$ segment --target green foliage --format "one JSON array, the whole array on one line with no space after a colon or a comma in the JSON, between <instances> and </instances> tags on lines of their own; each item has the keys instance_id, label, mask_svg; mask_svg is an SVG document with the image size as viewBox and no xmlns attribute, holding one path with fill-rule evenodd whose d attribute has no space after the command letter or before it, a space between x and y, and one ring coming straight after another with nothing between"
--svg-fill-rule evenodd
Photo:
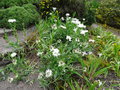
<instances>
[{"instance_id":1,"label":"green foliage","mask_svg":"<svg viewBox=\"0 0 120 90\"><path fill-rule=\"evenodd\" d=\"M52 9L52 7L56 7L58 11L58 12L60 15L61 16L65 16L66 13L70 13L71 15L72 16L75 12L75 16L80 19L82 20L84 13L85 9L84 11L85 8L83 7L85 7L84 2L84 0L42 0L40 3L40 13L41 13L43 17L45 17L49 15Z\"/></svg>"},{"instance_id":2,"label":"green foliage","mask_svg":"<svg viewBox=\"0 0 120 90\"><path fill-rule=\"evenodd\" d=\"M94 89L100 90L105 89L104 84L107 84L105 79L102 81L103 78L106 77L111 70L118 76L120 76L120 39L115 36L111 33L109 32L105 32L102 28L98 28L90 30L86 30L86 27L79 19L75 18L69 17L69 15L64 18L64 23L58 15L55 10L51 13L50 17L45 20L41 20L37 26L37 31L31 34L27 41L25 42L24 47L25 48L20 48L21 47L19 41L15 43L11 43L9 42L14 48L18 48L20 49L16 52L14 52L7 55L9 56L4 57L12 60L12 63L5 68L5 69L0 70L0 73L7 72L12 73L16 76L13 77L11 82L17 80L25 80L25 76L35 73L39 73L37 79L43 87L50 87L50 85L57 90L63 90L61 89L68 90L70 89L75 90L96 90ZM28 9L26 11L32 12L30 8L29 10L30 5L24 5L22 8ZM30 57L30 54L32 54L32 61L29 61L27 57ZM103 77L102 79L100 78Z\"/></svg>"},{"instance_id":3,"label":"green foliage","mask_svg":"<svg viewBox=\"0 0 120 90\"><path fill-rule=\"evenodd\" d=\"M86 19L84 23L88 25L90 25L96 21L95 16L96 9L98 8L99 4L99 2L95 0L42 0L40 3L40 9L39 9L42 16L44 17L48 17L51 11L52 7L56 7L60 16L65 16L66 13L70 13L70 16L73 16L80 19L82 21L84 17Z\"/></svg>"},{"instance_id":4,"label":"green foliage","mask_svg":"<svg viewBox=\"0 0 120 90\"><path fill-rule=\"evenodd\" d=\"M119 28L120 28L120 3L119 5L118 0L108 0L110 1L106 0L102 0L99 8L97 9L96 16L99 22L101 22L105 24L107 24L114 27Z\"/></svg>"},{"instance_id":5,"label":"green foliage","mask_svg":"<svg viewBox=\"0 0 120 90\"><path fill-rule=\"evenodd\" d=\"M50 85L54 80L54 85L60 82L64 83L65 82L69 80L75 72L76 72L74 67L71 65L75 65L72 63L78 62L79 59L82 59L82 57L87 57L83 55L83 52L90 52L91 50L91 44L88 44L88 31L85 30L85 26L76 18L72 18L66 17L66 23L64 23L60 20L58 16L54 15L54 13L52 13L52 15L47 21L43 21L38 25L39 39L38 38L39 43L37 43L38 50L37 51L42 54L39 55L40 59L41 57L42 66L40 70L40 74L42 71L44 75L46 75L45 73L47 69L50 69L52 71L52 75L49 77L44 77L40 79L41 85ZM58 51L57 53L57 57L54 53L55 50ZM79 23L80 25L80 27L78 27L75 23ZM81 32L83 32L85 31L86 33L80 35ZM76 31L73 30L76 28ZM53 20L57 19L56 20L56 21ZM62 65L60 64L63 63ZM87 43L87 47L86 45ZM75 19L75 22L74 21ZM43 44L40 44L41 43Z\"/></svg>"},{"instance_id":6,"label":"green foliage","mask_svg":"<svg viewBox=\"0 0 120 90\"><path fill-rule=\"evenodd\" d=\"M36 22L37 20L38 22L39 15L37 11L36 12L36 7L31 4L27 4L23 5L23 7L18 6L14 6L6 9L1 9L0 12L1 12L0 15L1 20L0 23L0 27L12 28L10 27L14 26L14 28L19 29L23 29L23 27L27 27L27 26L32 24ZM8 20L10 19L16 19L16 22L14 23L9 23Z\"/></svg>"},{"instance_id":7,"label":"green foliage","mask_svg":"<svg viewBox=\"0 0 120 90\"><path fill-rule=\"evenodd\" d=\"M32 3L37 3L41 0L1 0L0 3L0 8L7 8L13 6L22 6L23 4Z\"/></svg>"},{"instance_id":8,"label":"green foliage","mask_svg":"<svg viewBox=\"0 0 120 90\"><path fill-rule=\"evenodd\" d=\"M85 24L90 25L95 22L96 22L96 20L95 16L96 10L99 6L99 2L96 0L85 0L85 12L84 16L86 20Z\"/></svg>"}]
</instances>

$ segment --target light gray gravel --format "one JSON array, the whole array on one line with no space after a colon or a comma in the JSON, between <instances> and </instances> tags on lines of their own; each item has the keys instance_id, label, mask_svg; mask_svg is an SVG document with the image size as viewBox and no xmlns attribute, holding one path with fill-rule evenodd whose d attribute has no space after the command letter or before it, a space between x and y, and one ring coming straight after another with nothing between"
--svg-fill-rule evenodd
<instances>
[{"instance_id":1,"label":"light gray gravel","mask_svg":"<svg viewBox=\"0 0 120 90\"><path fill-rule=\"evenodd\" d=\"M120 39L120 29L116 29L108 26L107 27L103 27L103 25L101 24L95 23L93 24L92 24L90 28L93 29L91 28L96 28L101 27L105 30L111 32L115 35L119 37Z\"/></svg>"},{"instance_id":2,"label":"light gray gravel","mask_svg":"<svg viewBox=\"0 0 120 90\"><path fill-rule=\"evenodd\" d=\"M8 41L12 42L16 42L17 40L17 38L13 35L12 34L13 31L9 29L1 29L0 27L0 54L4 54L14 51L14 50L3 37L6 32L8 35ZM36 26L33 26L31 27L26 30L24 31L26 32L22 31L17 31L17 35L18 39L20 42L21 43L25 41L27 37L28 36L33 32L34 32L36 28L34 27Z\"/></svg>"}]
</instances>

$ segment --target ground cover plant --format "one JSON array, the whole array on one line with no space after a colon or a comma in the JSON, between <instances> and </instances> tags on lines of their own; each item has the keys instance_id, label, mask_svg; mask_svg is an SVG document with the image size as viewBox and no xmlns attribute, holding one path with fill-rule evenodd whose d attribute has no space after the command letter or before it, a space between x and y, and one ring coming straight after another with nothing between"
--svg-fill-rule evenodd
<instances>
[{"instance_id":1,"label":"ground cover plant","mask_svg":"<svg viewBox=\"0 0 120 90\"><path fill-rule=\"evenodd\" d=\"M120 39L115 36L111 33L109 32L105 32L102 28L98 28L89 30L87 30L85 25L78 19L73 17L70 17L70 13L66 13L65 18L61 17L60 18L57 12L56 14L56 9L57 8L53 7L53 11L50 13L50 17L45 20L41 20L37 26L37 31L30 36L24 44L22 44L23 48L21 48L21 43L20 45L19 41L15 43L9 42L14 48L19 49L15 52L13 52L6 55L7 56L2 55L3 58L6 58L12 61L12 63L2 69L0 69L1 76L1 80L8 78L9 83L19 81L28 81L30 80L26 77L32 74L38 73L38 77L37 79L40 83L41 86L49 88L52 88L52 90L87 90L85 89L93 90L97 89L99 90L108 88L111 89L119 89L119 81L115 81L118 83L111 83L109 87L107 85L107 81L109 80L103 80L101 79L108 77L109 73L113 72L113 75L118 77L119 79L120 75ZM13 75L11 78L8 73L12 73ZM85 20L83 17L83 21ZM15 23L10 23L13 24Z\"/></svg>"}]
</instances>

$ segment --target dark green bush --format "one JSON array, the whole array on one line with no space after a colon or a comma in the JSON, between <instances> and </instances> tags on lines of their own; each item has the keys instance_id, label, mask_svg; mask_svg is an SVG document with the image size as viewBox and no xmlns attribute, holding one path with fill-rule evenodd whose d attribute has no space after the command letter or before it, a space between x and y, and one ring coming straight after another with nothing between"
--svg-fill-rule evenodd
<instances>
[{"instance_id":1,"label":"dark green bush","mask_svg":"<svg viewBox=\"0 0 120 90\"><path fill-rule=\"evenodd\" d=\"M41 0L40 5L40 9L39 9L41 14L42 14L43 17L49 16L50 10L51 12L52 7L57 7L57 9L60 13L60 16L65 16L66 13L70 13L71 16L75 14L75 17L79 18L81 21L84 17L86 19L85 24L90 25L95 22L95 16L96 8L98 8L99 4L98 0Z\"/></svg>"},{"instance_id":2,"label":"dark green bush","mask_svg":"<svg viewBox=\"0 0 120 90\"><path fill-rule=\"evenodd\" d=\"M9 8L0 10L0 20L1 18L0 23L0 27L2 27L11 28L11 24L12 26L15 25L16 29L23 29L23 27L27 27L27 26L32 24L38 21L39 15L40 14L36 11L36 7L34 5L30 4L27 4L23 5L23 7L18 6L14 6ZM16 19L16 22L14 23L9 23L8 20L10 19Z\"/></svg>"},{"instance_id":3,"label":"dark green bush","mask_svg":"<svg viewBox=\"0 0 120 90\"><path fill-rule=\"evenodd\" d=\"M114 27L119 28L120 28L120 2L119 4L120 1L118 0L102 0L101 3L100 7L97 9L97 14L96 12L97 15L96 16L98 20L98 22L100 22Z\"/></svg>"},{"instance_id":4,"label":"dark green bush","mask_svg":"<svg viewBox=\"0 0 120 90\"><path fill-rule=\"evenodd\" d=\"M74 12L76 15L75 16L80 19L82 19L84 15L85 7L84 0L60 0L60 2L59 2L57 7L58 7L62 15L66 15L64 14L69 13L70 13L72 16Z\"/></svg>"},{"instance_id":5,"label":"dark green bush","mask_svg":"<svg viewBox=\"0 0 120 90\"><path fill-rule=\"evenodd\" d=\"M32 3L37 3L41 0L0 0L0 8L7 8L13 6L22 6L23 4Z\"/></svg>"},{"instance_id":6,"label":"dark green bush","mask_svg":"<svg viewBox=\"0 0 120 90\"><path fill-rule=\"evenodd\" d=\"M85 0L85 11L84 16L86 20L85 24L90 25L95 22L96 22L96 17L95 16L96 10L99 6L99 1L97 0Z\"/></svg>"},{"instance_id":7,"label":"dark green bush","mask_svg":"<svg viewBox=\"0 0 120 90\"><path fill-rule=\"evenodd\" d=\"M40 0L43 2L40 2L40 12L42 13L43 17L45 16L46 18L47 14L50 14L47 12L50 12L52 8L53 7L57 7L57 9L60 13L61 16L65 16L66 13L70 13L72 16L74 12L75 14L76 12L76 17L80 18L79 19L83 18L84 10L85 9L84 6L85 8L84 1L85 0Z\"/></svg>"}]
</instances>

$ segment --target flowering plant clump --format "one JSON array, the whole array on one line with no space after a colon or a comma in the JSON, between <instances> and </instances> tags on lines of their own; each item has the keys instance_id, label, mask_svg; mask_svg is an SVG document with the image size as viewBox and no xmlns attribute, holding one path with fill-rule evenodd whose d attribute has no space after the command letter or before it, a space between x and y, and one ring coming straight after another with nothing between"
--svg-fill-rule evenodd
<instances>
[{"instance_id":1,"label":"flowering plant clump","mask_svg":"<svg viewBox=\"0 0 120 90\"><path fill-rule=\"evenodd\" d=\"M39 40L39 44L37 41L36 43L37 51L37 55L40 59L42 64L40 69L39 70L40 74L38 75L40 83L44 86L48 86L52 84L56 87L57 84L59 86L62 82L62 85L66 85L66 83L72 82L68 80L73 80L76 78L73 76L77 76L86 83L86 87L90 88L94 86L95 87L102 87L104 83L105 82L103 82L99 80L97 82L93 82L93 81L97 76L102 74L104 73L106 74L108 69L112 67L112 66L107 65L106 63L108 59L105 53L105 52L108 53L108 51L113 50L113 46L111 44L111 48L106 48L107 46L103 43L107 43L106 39L104 38L112 37L114 36L112 36L101 31L101 29L95 30L97 31L93 30L90 31L86 29L86 27L79 19L70 17L71 15L68 13L65 14L65 17L59 17L57 13L56 15L56 9L58 9L54 7L52 13L50 13L50 17L45 21L41 21L38 25ZM120 57L115 56L113 59L112 55L112 51L109 57L112 57L111 60L116 60ZM115 67L115 72L117 72L118 74L119 69ZM100 65L105 66L100 68L99 67ZM114 66L115 62L111 64ZM103 65L103 60L105 60L104 64ZM115 41L115 38L113 38L113 41ZM81 88L77 89L78 90Z\"/></svg>"},{"instance_id":2,"label":"flowering plant clump","mask_svg":"<svg viewBox=\"0 0 120 90\"><path fill-rule=\"evenodd\" d=\"M41 21L39 25L38 24L38 28L40 28L38 31L40 35L40 40L39 40L41 44L39 44L37 43L38 50L38 54L40 50L42 53L39 54L39 56L43 63L41 68L40 71L41 72L44 72L45 75L42 76L41 73L40 74L40 78L41 76L43 77L39 79L42 83L43 84L49 84L54 78L55 82L64 80L67 81L70 77L71 79L71 75L74 74L74 68L70 66L75 64L72 64L76 62L77 62L83 58L87 58L88 55L92 54L92 49L91 44L89 41L89 33L84 24L79 21L79 19L70 17L70 15L68 12L66 15L65 20L63 16L62 19L58 17L54 11L56 9L54 6L53 11L51 14L51 17L45 22ZM63 19L67 22L65 23L62 22ZM70 73L69 74L69 75L66 74ZM40 24L43 23L45 24ZM49 79L51 80L48 80Z\"/></svg>"}]
</instances>

